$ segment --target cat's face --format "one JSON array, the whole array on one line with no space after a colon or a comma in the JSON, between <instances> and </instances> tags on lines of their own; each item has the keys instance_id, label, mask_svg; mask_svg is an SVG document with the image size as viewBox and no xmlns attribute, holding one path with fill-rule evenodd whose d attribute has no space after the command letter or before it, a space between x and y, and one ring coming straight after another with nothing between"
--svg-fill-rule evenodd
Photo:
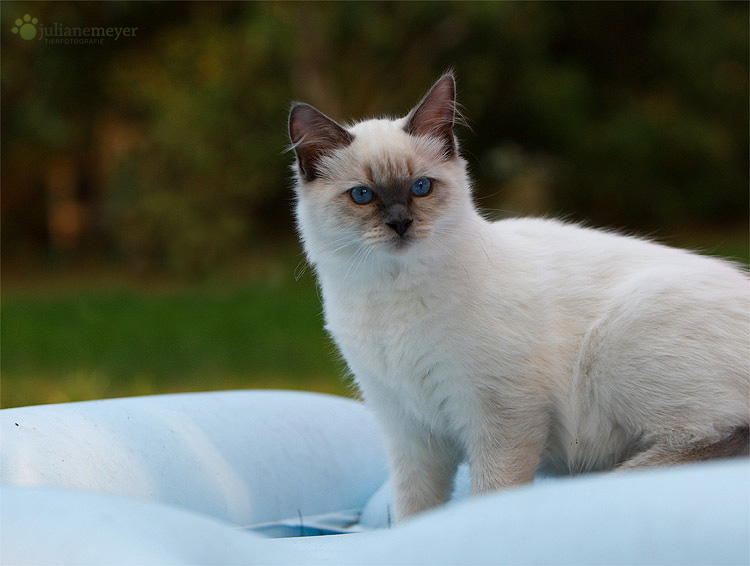
<instances>
[{"instance_id":1,"label":"cat's face","mask_svg":"<svg viewBox=\"0 0 750 566\"><path fill-rule=\"evenodd\" d=\"M455 219L451 213L467 199L464 162L459 156L453 131L455 100L455 84L452 76L448 75L439 81L425 98L407 117L396 120L368 120L345 129L308 105L295 105L290 116L290 133L297 157L298 178L297 191L297 216L301 234L309 255L348 256L380 252L399 255L431 241L442 231L450 230Z\"/></svg>"}]
</instances>

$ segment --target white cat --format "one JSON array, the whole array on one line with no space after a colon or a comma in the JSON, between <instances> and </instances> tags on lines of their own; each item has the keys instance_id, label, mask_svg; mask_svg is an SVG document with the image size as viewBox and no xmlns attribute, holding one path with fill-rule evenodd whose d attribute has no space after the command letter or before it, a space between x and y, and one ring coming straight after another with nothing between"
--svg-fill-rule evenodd
<instances>
[{"instance_id":1,"label":"white cat","mask_svg":"<svg viewBox=\"0 0 750 566\"><path fill-rule=\"evenodd\" d=\"M365 400L377 416L386 435L398 517L402 519L447 501L457 467L464 459L470 463L473 494L529 482L542 461L569 472L660 465L747 453L750 416L750 283L747 274L727 262L633 238L546 219L527 218L488 222L474 208L466 169L454 137L455 81L450 73L439 80L418 106L405 118L368 120L344 128L306 104L293 105L288 128L296 155L297 222L307 256L317 273L324 303L326 326L345 358Z\"/></svg>"}]
</instances>

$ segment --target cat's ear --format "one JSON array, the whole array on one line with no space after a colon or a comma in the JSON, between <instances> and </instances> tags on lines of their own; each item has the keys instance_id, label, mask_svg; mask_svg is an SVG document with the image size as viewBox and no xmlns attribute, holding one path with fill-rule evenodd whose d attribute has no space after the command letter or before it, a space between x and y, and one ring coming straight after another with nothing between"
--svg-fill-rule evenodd
<instances>
[{"instance_id":1,"label":"cat's ear","mask_svg":"<svg viewBox=\"0 0 750 566\"><path fill-rule=\"evenodd\" d=\"M405 130L409 134L417 136L431 136L439 139L443 142L446 157L453 157L458 149L453 132L456 112L456 86L454 76L449 73L439 79L422 100L408 115Z\"/></svg>"},{"instance_id":2,"label":"cat's ear","mask_svg":"<svg viewBox=\"0 0 750 566\"><path fill-rule=\"evenodd\" d=\"M321 158L336 149L349 145L354 138L348 131L313 107L307 104L295 103L291 109L289 119L289 134L298 162L301 173L305 180L310 181L314 180L319 174L318 165Z\"/></svg>"}]
</instances>

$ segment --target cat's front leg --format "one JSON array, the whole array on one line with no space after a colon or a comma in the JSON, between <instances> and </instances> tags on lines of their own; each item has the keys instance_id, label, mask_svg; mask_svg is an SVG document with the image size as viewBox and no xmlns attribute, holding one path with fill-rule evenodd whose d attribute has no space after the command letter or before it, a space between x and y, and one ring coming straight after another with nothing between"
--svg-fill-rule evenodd
<instances>
[{"instance_id":1,"label":"cat's front leg","mask_svg":"<svg viewBox=\"0 0 750 566\"><path fill-rule=\"evenodd\" d=\"M548 433L547 419L543 411L524 411L520 414L509 411L495 411L485 417L476 427L469 448L469 461L471 469L471 494L477 495L532 482L542 457Z\"/></svg>"},{"instance_id":2,"label":"cat's front leg","mask_svg":"<svg viewBox=\"0 0 750 566\"><path fill-rule=\"evenodd\" d=\"M392 431L389 435L389 454L391 465L391 479L396 519L402 520L447 502L452 494L454 477L461 458L460 453L455 444L449 440L437 437L427 430L417 430L404 427L398 431Z\"/></svg>"}]
</instances>

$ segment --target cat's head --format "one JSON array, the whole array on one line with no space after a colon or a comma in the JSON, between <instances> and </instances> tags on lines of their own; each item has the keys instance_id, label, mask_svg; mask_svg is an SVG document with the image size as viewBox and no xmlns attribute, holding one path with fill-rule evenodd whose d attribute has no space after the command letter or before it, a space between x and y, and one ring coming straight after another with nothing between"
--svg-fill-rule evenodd
<instances>
[{"instance_id":1,"label":"cat's head","mask_svg":"<svg viewBox=\"0 0 750 566\"><path fill-rule=\"evenodd\" d=\"M455 80L451 73L440 78L416 107L404 118L366 120L347 127L340 125L308 104L294 104L289 117L289 133L297 159L295 164L298 226L309 257L314 263L325 258L345 260L353 254L378 253L401 256L416 250L426 251L428 243L453 231L461 213L471 201L465 165L459 154L453 130L456 116Z\"/></svg>"}]
</instances>

